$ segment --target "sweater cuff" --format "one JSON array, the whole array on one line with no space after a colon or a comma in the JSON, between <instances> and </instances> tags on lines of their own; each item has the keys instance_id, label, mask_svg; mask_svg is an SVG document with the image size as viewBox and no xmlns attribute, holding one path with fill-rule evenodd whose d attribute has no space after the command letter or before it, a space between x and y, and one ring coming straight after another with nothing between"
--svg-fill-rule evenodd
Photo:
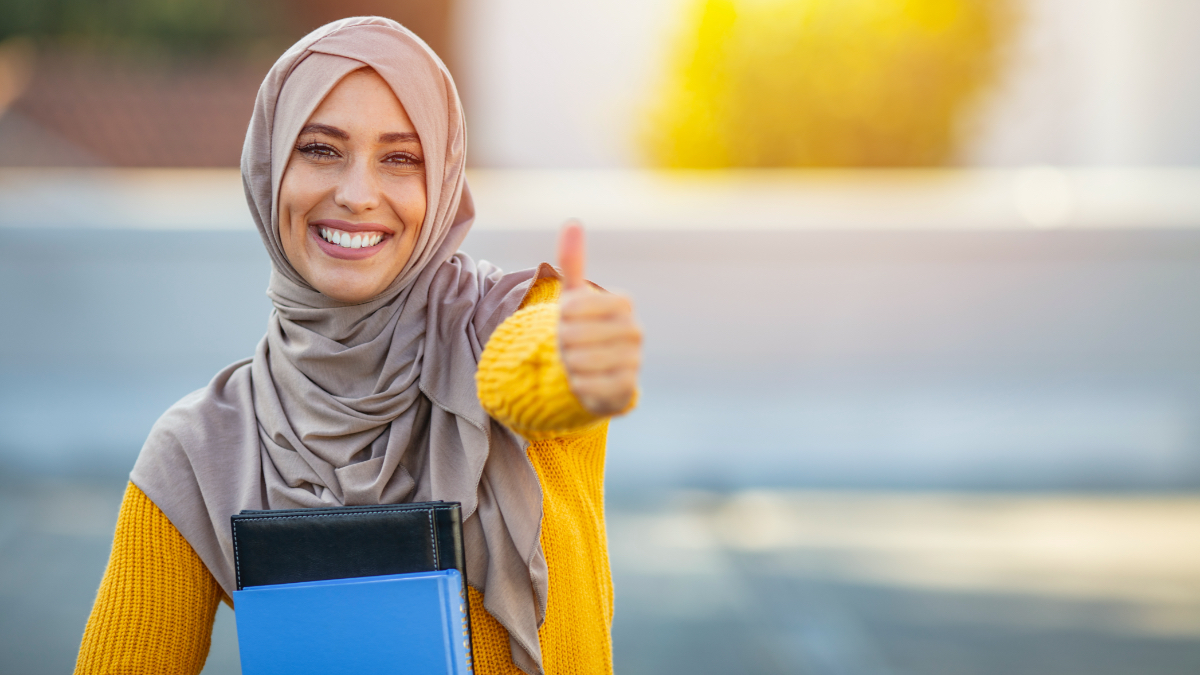
<instances>
[{"instance_id":1,"label":"sweater cuff","mask_svg":"<svg viewBox=\"0 0 1200 675\"><path fill-rule=\"evenodd\" d=\"M551 302L527 307L517 311L500 325L492 335L481 357L476 379L480 401L491 416L528 439L535 440L586 432L607 419L587 411L571 391L566 371L561 359L558 345L559 305Z\"/></svg>"}]
</instances>

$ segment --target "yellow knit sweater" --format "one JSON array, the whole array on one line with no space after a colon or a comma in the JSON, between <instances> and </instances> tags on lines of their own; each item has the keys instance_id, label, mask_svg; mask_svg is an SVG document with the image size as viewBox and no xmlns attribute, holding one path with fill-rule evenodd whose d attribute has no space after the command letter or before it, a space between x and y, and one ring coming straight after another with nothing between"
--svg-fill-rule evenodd
<instances>
[{"instance_id":1,"label":"yellow knit sweater","mask_svg":"<svg viewBox=\"0 0 1200 675\"><path fill-rule=\"evenodd\" d=\"M558 281L546 278L535 285L521 308L496 329L483 353L477 375L480 400L492 416L533 441L527 453L538 474L543 493L542 543L550 575L546 619L538 634L547 675L612 673L611 632L613 597L604 526L602 485L607 421L586 411L570 392L557 348ZM213 619L223 591L195 552L165 516L135 485L129 484L120 512L110 559L85 631L75 673L79 674L142 673L158 675L195 675L201 671L209 650ZM475 672L482 675L521 673L511 661L507 632L483 607L483 597L473 587L470 592Z\"/></svg>"}]
</instances>

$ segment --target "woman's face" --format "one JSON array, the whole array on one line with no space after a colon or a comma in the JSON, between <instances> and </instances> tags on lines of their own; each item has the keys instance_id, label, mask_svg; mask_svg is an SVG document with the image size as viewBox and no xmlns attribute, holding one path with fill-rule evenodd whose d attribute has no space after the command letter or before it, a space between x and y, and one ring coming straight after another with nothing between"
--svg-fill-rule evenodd
<instances>
[{"instance_id":1,"label":"woman's face","mask_svg":"<svg viewBox=\"0 0 1200 675\"><path fill-rule=\"evenodd\" d=\"M279 197L279 228L284 252L294 268L315 290L345 303L365 302L381 293L397 277L411 255L426 211L425 169L421 144L410 118L388 85L373 69L361 69L346 76L329 93L302 129L284 172Z\"/></svg>"}]
</instances>

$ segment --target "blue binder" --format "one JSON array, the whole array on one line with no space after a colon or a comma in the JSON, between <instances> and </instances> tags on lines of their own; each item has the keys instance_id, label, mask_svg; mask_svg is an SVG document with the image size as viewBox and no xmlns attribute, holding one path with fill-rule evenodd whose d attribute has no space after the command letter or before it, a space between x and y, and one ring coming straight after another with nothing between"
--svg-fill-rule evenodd
<instances>
[{"instance_id":1,"label":"blue binder","mask_svg":"<svg viewBox=\"0 0 1200 675\"><path fill-rule=\"evenodd\" d=\"M450 570L248 587L233 594L242 671L243 675L326 675L351 672L357 675L468 675L472 671L465 590L458 570Z\"/></svg>"}]
</instances>

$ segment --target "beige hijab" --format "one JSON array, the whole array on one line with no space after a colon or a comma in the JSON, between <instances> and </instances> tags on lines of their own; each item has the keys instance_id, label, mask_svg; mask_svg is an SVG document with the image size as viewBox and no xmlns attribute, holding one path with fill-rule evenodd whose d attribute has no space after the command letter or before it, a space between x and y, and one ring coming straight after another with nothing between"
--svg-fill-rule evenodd
<instances>
[{"instance_id":1,"label":"beige hijab","mask_svg":"<svg viewBox=\"0 0 1200 675\"><path fill-rule=\"evenodd\" d=\"M397 23L383 18L352 18L328 24L300 40L277 61L260 87L242 156L242 174L249 205L273 264L268 293L275 307L254 357L226 367L209 385L173 405L154 426L130 477L163 511L193 547L228 595L235 589L229 517L243 509L270 509L444 500L462 502L469 583L485 593L485 607L509 632L513 661L528 674L543 672L537 631L545 616L547 570L540 544L541 490L521 439L488 417L477 399L474 376L483 345L495 327L518 307L536 274L554 274L549 267L509 275L456 251L473 222L474 208L464 175L466 130L454 83L442 62L421 40ZM283 173L302 125L334 85L351 71L370 66L391 86L416 127L425 156L428 209L411 259L384 293L366 303L346 306L316 291L288 264L278 232L277 198Z\"/></svg>"}]
</instances>

